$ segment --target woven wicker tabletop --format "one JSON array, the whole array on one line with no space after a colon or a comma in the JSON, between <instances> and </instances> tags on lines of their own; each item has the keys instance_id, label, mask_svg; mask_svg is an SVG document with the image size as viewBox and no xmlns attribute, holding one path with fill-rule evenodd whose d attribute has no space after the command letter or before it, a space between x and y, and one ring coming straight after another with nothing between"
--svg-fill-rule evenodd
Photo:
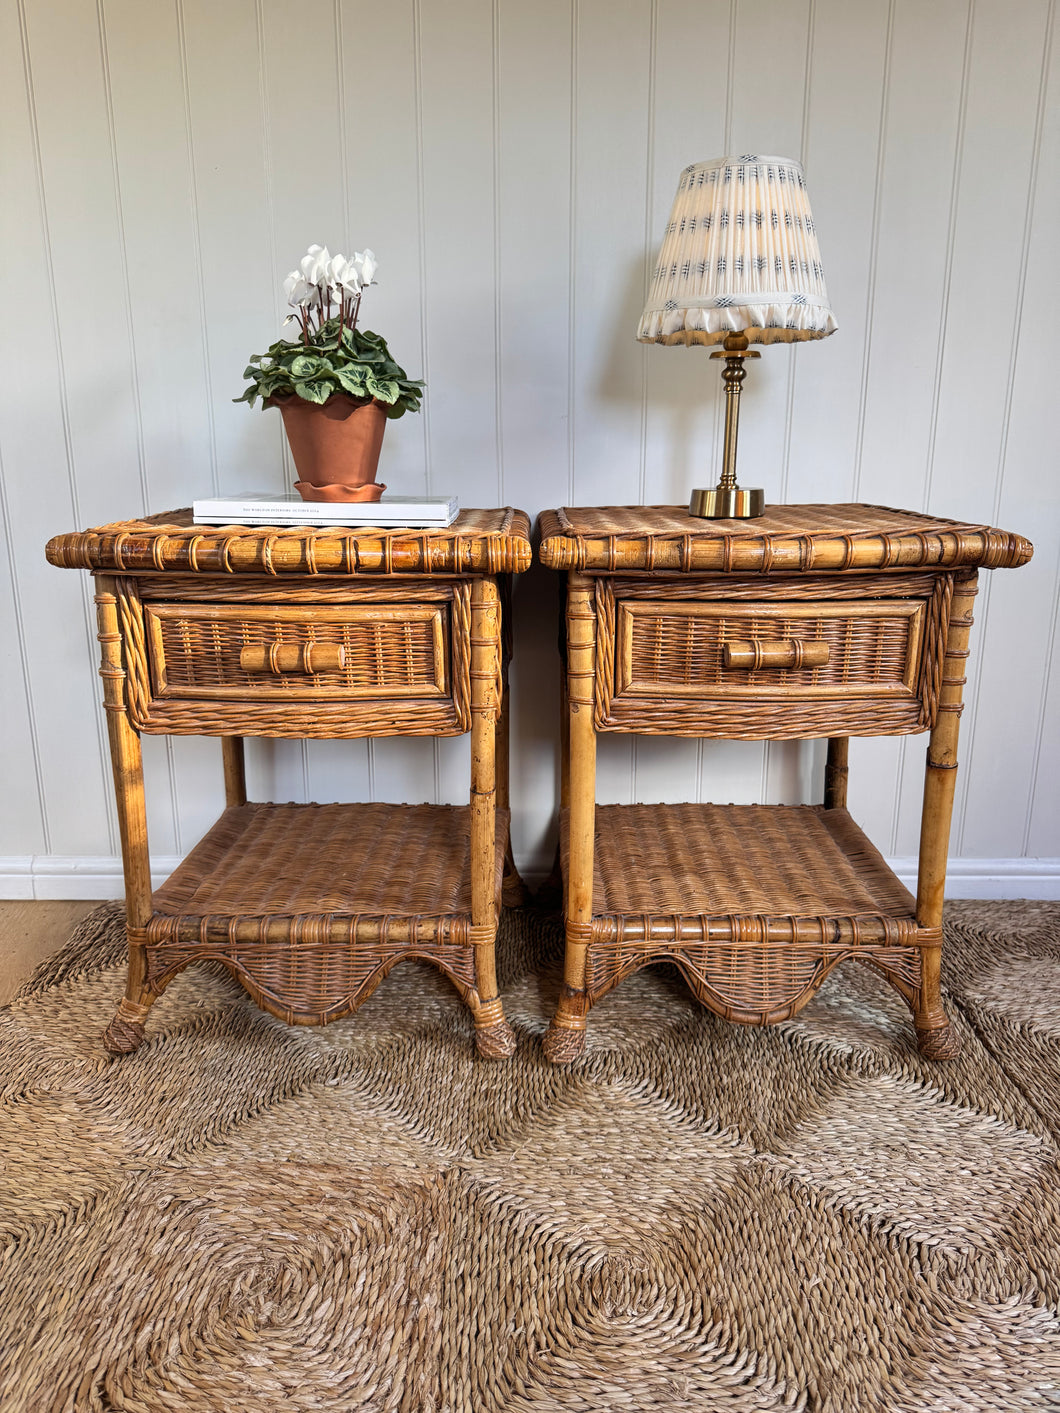
<instances>
[{"instance_id":1,"label":"woven wicker tabletop","mask_svg":"<svg viewBox=\"0 0 1060 1413\"><path fill-rule=\"evenodd\" d=\"M524 511L508 508L462 510L453 525L443 529L389 529L378 527L263 527L195 525L188 508L53 537L45 550L50 564L106 572L180 571L190 573L365 575L491 574L524 572L531 564L530 521Z\"/></svg>"},{"instance_id":2,"label":"woven wicker tabletop","mask_svg":"<svg viewBox=\"0 0 1060 1413\"><path fill-rule=\"evenodd\" d=\"M1018 567L1031 558L1033 546L1025 537L987 526L968 524L910 512L860 504L770 506L762 517L748 520L709 520L690 516L683 506L569 507L542 512L540 560L551 568L595 571L800 572L816 570L872 570L921 567L972 568Z\"/></svg>"},{"instance_id":3,"label":"woven wicker tabletop","mask_svg":"<svg viewBox=\"0 0 1060 1413\"><path fill-rule=\"evenodd\" d=\"M597 806L595 820L593 914L806 918L876 916L913 922L915 901L845 810L800 806L677 804ZM562 855L566 858L566 812L562 822Z\"/></svg>"}]
</instances>

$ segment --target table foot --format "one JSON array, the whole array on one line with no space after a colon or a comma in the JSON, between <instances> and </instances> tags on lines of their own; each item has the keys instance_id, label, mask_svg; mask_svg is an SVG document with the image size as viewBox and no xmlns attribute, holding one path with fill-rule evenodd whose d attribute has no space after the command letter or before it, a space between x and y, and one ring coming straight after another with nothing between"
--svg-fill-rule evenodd
<instances>
[{"instance_id":1,"label":"table foot","mask_svg":"<svg viewBox=\"0 0 1060 1413\"><path fill-rule=\"evenodd\" d=\"M102 1037L104 1046L109 1053L115 1056L122 1056L135 1052L144 1040L146 1018L151 1004L142 1005L123 997L112 1021Z\"/></svg>"},{"instance_id":2,"label":"table foot","mask_svg":"<svg viewBox=\"0 0 1060 1413\"><path fill-rule=\"evenodd\" d=\"M505 1059L514 1054L516 1047L516 1037L513 1029L508 1021L503 1019L497 1023L475 1029L475 1041L478 1054L485 1059Z\"/></svg>"},{"instance_id":3,"label":"table foot","mask_svg":"<svg viewBox=\"0 0 1060 1413\"><path fill-rule=\"evenodd\" d=\"M564 1065L572 1063L581 1056L585 1047L586 1037L585 1028L572 1029L557 1023L554 1018L543 1040L543 1047L546 1058L554 1065Z\"/></svg>"},{"instance_id":4,"label":"table foot","mask_svg":"<svg viewBox=\"0 0 1060 1413\"><path fill-rule=\"evenodd\" d=\"M925 1058L934 1061L945 1061L957 1058L961 1050L961 1040L948 1019L941 1025L929 1027L915 1026L919 1053Z\"/></svg>"}]
</instances>

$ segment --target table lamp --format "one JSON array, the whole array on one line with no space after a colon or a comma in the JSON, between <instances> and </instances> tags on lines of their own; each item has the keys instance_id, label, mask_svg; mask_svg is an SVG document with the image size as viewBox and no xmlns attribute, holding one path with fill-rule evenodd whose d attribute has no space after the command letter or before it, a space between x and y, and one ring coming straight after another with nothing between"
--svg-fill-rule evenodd
<instances>
[{"instance_id":1,"label":"table lamp","mask_svg":"<svg viewBox=\"0 0 1060 1413\"><path fill-rule=\"evenodd\" d=\"M746 155L695 163L683 170L637 335L642 342L692 346L722 344L710 357L726 359L723 374L726 402L725 434L722 475L717 487L693 490L688 513L705 518L752 518L764 513L764 491L739 487L735 479L740 386L745 376L744 359L761 357L748 345L824 338L838 327L828 302L818 244L801 164L786 158Z\"/></svg>"}]
</instances>

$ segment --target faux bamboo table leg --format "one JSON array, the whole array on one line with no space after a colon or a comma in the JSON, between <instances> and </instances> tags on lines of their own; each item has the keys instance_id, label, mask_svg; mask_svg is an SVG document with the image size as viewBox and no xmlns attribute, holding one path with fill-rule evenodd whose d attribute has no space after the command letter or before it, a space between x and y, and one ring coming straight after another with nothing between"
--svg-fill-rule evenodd
<instances>
[{"instance_id":1,"label":"faux bamboo table leg","mask_svg":"<svg viewBox=\"0 0 1060 1413\"><path fill-rule=\"evenodd\" d=\"M914 1019L920 1054L934 1060L951 1059L959 1053L960 1043L943 1008L940 991L941 939L948 847L956 781L959 720L963 705L963 690L974 599L977 592L976 574L955 582L949 623L937 718L929 739L921 829L916 910L917 926L939 932L940 945L921 948L921 986Z\"/></svg>"},{"instance_id":2,"label":"faux bamboo table leg","mask_svg":"<svg viewBox=\"0 0 1060 1413\"><path fill-rule=\"evenodd\" d=\"M561 664L559 676L560 800L560 811L566 811L569 807L570 785L569 776L570 754L570 729L567 684L565 619L566 599L563 581L561 579L559 626L557 645ZM560 846L558 838L550 871L537 893L537 904L548 911L561 910L563 905L563 885Z\"/></svg>"},{"instance_id":3,"label":"faux bamboo table leg","mask_svg":"<svg viewBox=\"0 0 1060 1413\"><path fill-rule=\"evenodd\" d=\"M226 806L242 806L247 803L245 768L244 742L242 737L221 737Z\"/></svg>"},{"instance_id":4,"label":"faux bamboo table leg","mask_svg":"<svg viewBox=\"0 0 1060 1413\"><path fill-rule=\"evenodd\" d=\"M567 696L569 708L569 839L565 894L565 951L564 984L557 1008L544 1041L545 1056L554 1064L570 1063L584 1050L586 1018L589 1007L586 972L592 925L595 813L596 732L593 718L595 663L595 614L592 579L571 571L568 582L567 609Z\"/></svg>"},{"instance_id":5,"label":"faux bamboo table leg","mask_svg":"<svg viewBox=\"0 0 1060 1413\"><path fill-rule=\"evenodd\" d=\"M848 777L849 737L834 737L829 739L825 771L824 796L824 806L829 809L846 807Z\"/></svg>"},{"instance_id":6,"label":"faux bamboo table leg","mask_svg":"<svg viewBox=\"0 0 1060 1413\"><path fill-rule=\"evenodd\" d=\"M155 997L148 987L144 935L153 908L140 737L128 720L125 699L125 681L115 583L109 576L98 577L96 601L103 687L123 862L127 934L129 954L126 991L102 1040L107 1050L115 1056L134 1052L143 1041L145 1019Z\"/></svg>"},{"instance_id":7,"label":"faux bamboo table leg","mask_svg":"<svg viewBox=\"0 0 1060 1413\"><path fill-rule=\"evenodd\" d=\"M470 800L472 927L476 966L476 993L468 999L475 1018L477 1051L486 1058L505 1058L515 1051L515 1034L504 1016L496 982L495 945L498 919L495 885L497 779L496 766L496 727L501 708L501 662L500 617L497 587L492 579L475 579L472 590L471 625L471 795Z\"/></svg>"}]
</instances>

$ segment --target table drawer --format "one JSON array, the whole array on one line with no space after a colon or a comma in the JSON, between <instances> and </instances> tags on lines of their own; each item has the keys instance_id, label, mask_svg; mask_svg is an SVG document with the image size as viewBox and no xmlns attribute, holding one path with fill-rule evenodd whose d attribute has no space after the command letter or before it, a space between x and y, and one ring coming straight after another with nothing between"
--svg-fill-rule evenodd
<instances>
[{"instance_id":1,"label":"table drawer","mask_svg":"<svg viewBox=\"0 0 1060 1413\"><path fill-rule=\"evenodd\" d=\"M759 738L909 732L929 727L934 709L946 597L930 592L923 597L842 598L783 600L620 596L601 617L601 646L597 674L597 723L600 728Z\"/></svg>"},{"instance_id":2,"label":"table drawer","mask_svg":"<svg viewBox=\"0 0 1060 1413\"><path fill-rule=\"evenodd\" d=\"M303 603L177 601L126 599L125 608L130 713L136 725L147 731L196 731L208 734L331 735L458 733L470 726L469 621L466 586L456 585L447 595L434 592L423 600ZM135 669L135 639L142 633L144 660L139 674Z\"/></svg>"},{"instance_id":3,"label":"table drawer","mask_svg":"<svg viewBox=\"0 0 1060 1413\"><path fill-rule=\"evenodd\" d=\"M328 606L313 610L301 607L150 603L145 605L153 695L156 699L183 698L244 700L351 699L442 696L448 693L448 615L444 604Z\"/></svg>"}]
</instances>

